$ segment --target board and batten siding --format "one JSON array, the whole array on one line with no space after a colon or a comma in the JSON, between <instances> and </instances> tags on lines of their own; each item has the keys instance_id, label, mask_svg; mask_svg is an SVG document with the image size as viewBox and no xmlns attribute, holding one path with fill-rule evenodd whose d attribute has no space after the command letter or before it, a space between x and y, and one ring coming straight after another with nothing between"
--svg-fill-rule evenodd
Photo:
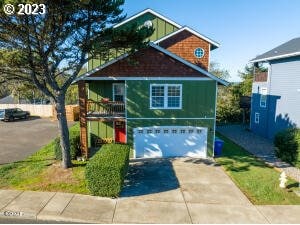
<instances>
[{"instance_id":1,"label":"board and batten siding","mask_svg":"<svg viewBox=\"0 0 300 225\"><path fill-rule=\"evenodd\" d=\"M100 138L114 138L113 123L113 122L91 121L89 121L87 125L88 127L88 147L93 147L95 139ZM113 83L119 83L116 81L93 81L88 83L88 97L90 100L97 101L101 101L102 98L108 98L112 101L112 91L113 93L112 87Z\"/></svg>"},{"instance_id":2,"label":"board and batten siding","mask_svg":"<svg viewBox=\"0 0 300 225\"><path fill-rule=\"evenodd\" d=\"M154 30L154 32L149 38L150 41L155 41L177 30L178 30L178 28L164 20L161 19L150 13L146 13L128 22L117 28L118 29L123 29L127 26L131 26L136 23L138 26L142 26L146 21L150 20L152 23ZM110 55L108 58L104 56L99 56L95 57L88 62L88 71L89 71L103 64L112 59L117 57L126 52L127 51L123 49L123 50L119 49L119 51L112 49Z\"/></svg>"},{"instance_id":3,"label":"board and batten siding","mask_svg":"<svg viewBox=\"0 0 300 225\"><path fill-rule=\"evenodd\" d=\"M132 145L133 141L133 129L138 127L159 126L191 126L208 127L208 138L207 143L208 151L208 155L212 157L213 147L215 117L216 84L216 81L185 81L179 80L175 81L165 80L150 80L146 81L126 81L127 89L126 106L127 104L127 142ZM182 109L150 109L150 84L182 84Z\"/></svg>"},{"instance_id":4,"label":"board and batten siding","mask_svg":"<svg viewBox=\"0 0 300 225\"><path fill-rule=\"evenodd\" d=\"M126 81L127 87L127 118L157 118L206 118L215 118L216 81L212 80L199 81L167 80L148 80L132 81L128 80L130 81ZM182 84L182 109L150 109L150 84Z\"/></svg>"},{"instance_id":5,"label":"board and batten siding","mask_svg":"<svg viewBox=\"0 0 300 225\"><path fill-rule=\"evenodd\" d=\"M273 101L272 105L269 106L270 109L269 114L269 130L268 134L269 138L273 138L276 132L292 125L300 127L300 56L285 59L277 60L270 62L270 85L269 96Z\"/></svg>"}]
</instances>

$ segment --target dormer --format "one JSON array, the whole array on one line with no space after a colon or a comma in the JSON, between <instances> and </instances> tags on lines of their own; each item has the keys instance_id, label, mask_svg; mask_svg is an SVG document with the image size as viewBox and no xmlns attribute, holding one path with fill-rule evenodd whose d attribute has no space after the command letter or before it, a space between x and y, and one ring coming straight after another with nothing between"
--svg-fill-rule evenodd
<instances>
[{"instance_id":1,"label":"dormer","mask_svg":"<svg viewBox=\"0 0 300 225\"><path fill-rule=\"evenodd\" d=\"M154 42L155 43L171 52L200 67L208 71L209 66L210 56L210 51L215 49L219 47L219 43L218 43L195 31L188 27L182 27L182 28Z\"/></svg>"},{"instance_id":2,"label":"dormer","mask_svg":"<svg viewBox=\"0 0 300 225\"><path fill-rule=\"evenodd\" d=\"M219 47L219 43L218 43L186 26L182 26L170 19L158 13L151 9L146 9L141 12L134 15L126 19L120 23L115 25L113 29L126 29L126 26L130 26L134 23L140 26L150 26L154 28L154 33L149 37L149 41L153 42L161 47L190 62L208 71L210 58L210 51L215 49ZM107 59L104 57L98 56L88 61L88 71L106 63ZM116 52L114 56L112 54L112 58L116 58L120 54Z\"/></svg>"}]
</instances>

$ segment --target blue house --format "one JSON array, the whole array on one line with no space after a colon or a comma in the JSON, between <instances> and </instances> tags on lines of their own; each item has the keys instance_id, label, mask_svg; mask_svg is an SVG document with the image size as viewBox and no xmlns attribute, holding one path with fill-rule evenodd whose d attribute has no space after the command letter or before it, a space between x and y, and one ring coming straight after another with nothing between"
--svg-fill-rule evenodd
<instances>
[{"instance_id":1,"label":"blue house","mask_svg":"<svg viewBox=\"0 0 300 225\"><path fill-rule=\"evenodd\" d=\"M254 79L252 87L252 94L250 128L253 132L269 139L273 139L275 134L279 131L289 127L300 127L300 37L291 40L263 54L258 56L250 61L256 66L260 63L266 63L269 71L261 73L254 73Z\"/></svg>"}]
</instances>

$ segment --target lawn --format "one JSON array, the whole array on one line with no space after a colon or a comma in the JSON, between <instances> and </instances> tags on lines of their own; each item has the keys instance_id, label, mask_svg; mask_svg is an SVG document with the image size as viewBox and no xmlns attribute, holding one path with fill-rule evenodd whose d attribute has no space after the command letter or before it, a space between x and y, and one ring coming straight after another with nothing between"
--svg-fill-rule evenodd
<instances>
[{"instance_id":1,"label":"lawn","mask_svg":"<svg viewBox=\"0 0 300 225\"><path fill-rule=\"evenodd\" d=\"M225 170L235 183L240 188L253 204L262 205L271 205L300 204L300 198L292 191L298 187L297 181L289 180L286 190L279 188L279 177L280 173L274 169L268 166L262 161L258 159L239 146L234 143L224 136L218 133L217 136L224 140L224 146L222 156L215 159L219 164L223 166Z\"/></svg>"},{"instance_id":2,"label":"lawn","mask_svg":"<svg viewBox=\"0 0 300 225\"><path fill-rule=\"evenodd\" d=\"M55 142L51 141L50 143L42 148L34 154L25 159L25 160L0 166L0 189L7 189L31 190L42 191L55 191L86 194L90 194L86 187L84 172L86 162L73 161L73 168L67 169L61 169L59 161L55 160L53 147ZM78 123L69 130L78 130L79 128Z\"/></svg>"}]
</instances>

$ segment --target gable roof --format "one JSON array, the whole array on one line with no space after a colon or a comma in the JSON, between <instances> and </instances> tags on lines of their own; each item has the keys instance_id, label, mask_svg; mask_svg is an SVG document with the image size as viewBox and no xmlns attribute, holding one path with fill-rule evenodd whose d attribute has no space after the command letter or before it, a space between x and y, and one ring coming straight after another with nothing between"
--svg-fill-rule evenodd
<instances>
[{"instance_id":1,"label":"gable roof","mask_svg":"<svg viewBox=\"0 0 300 225\"><path fill-rule=\"evenodd\" d=\"M183 31L187 31L200 38L210 43L211 45L211 50L215 49L221 46L220 45L218 42L217 42L194 30L187 26L183 26L185 27L182 27L178 30L171 33L170 34L163 37L159 39L154 42L156 44L158 44L163 41Z\"/></svg>"},{"instance_id":2,"label":"gable roof","mask_svg":"<svg viewBox=\"0 0 300 225\"><path fill-rule=\"evenodd\" d=\"M205 70L187 61L182 58L163 48L151 42L150 41L149 46L157 50L174 59L193 69L206 76L212 79L212 80L216 80L217 82L226 86L229 84L228 82L219 78ZM86 80L90 79L88 77L96 72L101 70L125 58L129 56L130 55L126 53L106 63L101 66L97 67L94 69L84 74L76 79L73 83L74 83L80 80Z\"/></svg>"},{"instance_id":3,"label":"gable roof","mask_svg":"<svg viewBox=\"0 0 300 225\"><path fill-rule=\"evenodd\" d=\"M136 18L147 13L150 13L166 21L174 26L178 28L181 28L182 26L172 20L171 20L164 16L160 14L149 8L146 9L132 16L117 24L112 28L116 28Z\"/></svg>"},{"instance_id":4,"label":"gable roof","mask_svg":"<svg viewBox=\"0 0 300 225\"><path fill-rule=\"evenodd\" d=\"M265 53L258 56L250 61L250 62L254 63L255 62L260 62L273 60L283 58L291 57L300 55L300 37L296 38L295 38L279 46Z\"/></svg>"}]
</instances>

